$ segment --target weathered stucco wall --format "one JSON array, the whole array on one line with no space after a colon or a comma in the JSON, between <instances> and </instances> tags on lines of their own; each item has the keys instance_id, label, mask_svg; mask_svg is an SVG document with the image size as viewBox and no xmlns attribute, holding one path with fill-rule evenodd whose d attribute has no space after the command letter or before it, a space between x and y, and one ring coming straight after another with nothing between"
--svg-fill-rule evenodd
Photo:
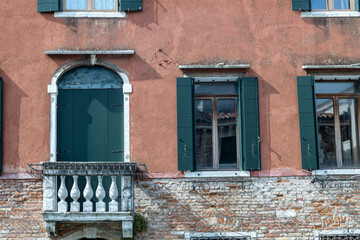
<instances>
[{"instance_id":1,"label":"weathered stucco wall","mask_svg":"<svg viewBox=\"0 0 360 240\"><path fill-rule=\"evenodd\" d=\"M250 63L252 68L245 75L259 77L260 118L262 171L254 175L291 175L304 174L301 168L297 97L296 92L296 76L306 74L300 67L304 64L340 64L360 62L359 34L360 18L301 18L299 12L291 11L291 0L226 0L218 1L182 0L144 0L142 12L127 13L127 19L71 19L55 18L51 13L36 13L36 0L31 0L24 6L18 1L0 1L0 76L4 78L4 173L24 172L28 163L36 163L49 160L49 98L46 89L55 70L65 62L83 57L45 56L44 51L62 48L71 49L135 49L136 55L129 57L98 56L118 65L126 71L133 86L130 102L131 106L131 152L133 161L146 164L151 172L177 173L176 112L176 78L184 74L178 68L178 64L230 63Z\"/></svg>"}]
</instances>

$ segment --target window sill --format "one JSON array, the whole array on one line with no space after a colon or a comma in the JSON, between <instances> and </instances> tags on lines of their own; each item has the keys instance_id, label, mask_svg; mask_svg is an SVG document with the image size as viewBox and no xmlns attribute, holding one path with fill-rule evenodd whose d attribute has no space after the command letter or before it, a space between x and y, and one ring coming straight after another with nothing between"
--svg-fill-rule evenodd
<instances>
[{"instance_id":1,"label":"window sill","mask_svg":"<svg viewBox=\"0 0 360 240\"><path fill-rule=\"evenodd\" d=\"M216 177L250 177L250 172L248 171L196 171L194 172L186 172L185 175L186 178L197 178Z\"/></svg>"},{"instance_id":2,"label":"window sill","mask_svg":"<svg viewBox=\"0 0 360 240\"><path fill-rule=\"evenodd\" d=\"M126 13L124 12L55 12L54 15L54 17L59 18L126 18Z\"/></svg>"},{"instance_id":3,"label":"window sill","mask_svg":"<svg viewBox=\"0 0 360 240\"><path fill-rule=\"evenodd\" d=\"M313 176L318 175L360 175L360 169L323 169L321 170L313 170L312 173Z\"/></svg>"},{"instance_id":4,"label":"window sill","mask_svg":"<svg viewBox=\"0 0 360 240\"><path fill-rule=\"evenodd\" d=\"M308 18L308 17L312 18L323 17L333 18L340 17L360 17L360 12L354 11L314 11L312 12L303 12L301 13L301 17Z\"/></svg>"}]
</instances>

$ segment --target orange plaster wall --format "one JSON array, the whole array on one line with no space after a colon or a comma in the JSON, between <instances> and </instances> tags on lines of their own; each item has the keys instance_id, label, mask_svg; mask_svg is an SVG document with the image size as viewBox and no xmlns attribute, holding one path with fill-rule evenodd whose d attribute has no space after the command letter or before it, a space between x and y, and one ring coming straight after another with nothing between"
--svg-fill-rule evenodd
<instances>
[{"instance_id":1,"label":"orange plaster wall","mask_svg":"<svg viewBox=\"0 0 360 240\"><path fill-rule=\"evenodd\" d=\"M194 0L143 0L143 12L127 13L127 19L108 19L54 18L53 13L36 13L36 0L28 1L26 6L19 0L9 1L0 1L0 75L4 80L4 119L3 172L8 173L24 172L28 164L48 161L49 150L49 99L47 88L52 75L61 64L82 57L56 56L49 57L44 54L44 50L67 49L135 49L136 55L123 57L100 56L100 58L113 62L126 71L133 87L130 102L131 159L139 163L145 163L151 172L176 175L177 171L176 112L176 78L184 73L178 69L179 64L250 63L252 68L245 75L259 77L259 88L262 171L251 173L255 176L296 175L306 174L301 168L296 80L296 76L307 74L302 69L303 64L344 64L360 62L359 34L360 18L301 18L300 13L291 10L291 0L224 0L216 1Z\"/></svg>"}]
</instances>

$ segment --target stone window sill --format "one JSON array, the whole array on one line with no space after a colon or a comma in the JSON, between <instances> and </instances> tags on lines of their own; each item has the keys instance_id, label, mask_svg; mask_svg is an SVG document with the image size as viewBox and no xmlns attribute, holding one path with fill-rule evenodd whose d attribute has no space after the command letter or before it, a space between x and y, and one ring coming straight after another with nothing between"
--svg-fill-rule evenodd
<instances>
[{"instance_id":1,"label":"stone window sill","mask_svg":"<svg viewBox=\"0 0 360 240\"><path fill-rule=\"evenodd\" d=\"M321 170L313 170L312 173L313 176L318 175L360 175L360 169L323 169Z\"/></svg>"},{"instance_id":2,"label":"stone window sill","mask_svg":"<svg viewBox=\"0 0 360 240\"><path fill-rule=\"evenodd\" d=\"M199 178L218 177L250 177L250 172L248 171L196 171L194 172L186 172L185 175L186 178Z\"/></svg>"},{"instance_id":3,"label":"stone window sill","mask_svg":"<svg viewBox=\"0 0 360 240\"><path fill-rule=\"evenodd\" d=\"M55 12L54 15L54 17L59 18L126 18L126 13L124 12Z\"/></svg>"},{"instance_id":4,"label":"stone window sill","mask_svg":"<svg viewBox=\"0 0 360 240\"><path fill-rule=\"evenodd\" d=\"M301 13L301 17L306 18L321 18L325 17L328 18L347 17L360 17L360 12L354 11L314 11L310 12L303 12Z\"/></svg>"}]
</instances>

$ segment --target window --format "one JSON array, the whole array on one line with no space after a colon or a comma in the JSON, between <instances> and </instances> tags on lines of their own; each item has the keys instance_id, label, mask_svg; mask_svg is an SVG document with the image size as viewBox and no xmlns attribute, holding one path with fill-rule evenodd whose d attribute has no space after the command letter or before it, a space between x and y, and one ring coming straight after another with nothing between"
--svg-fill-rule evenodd
<instances>
[{"instance_id":1,"label":"window","mask_svg":"<svg viewBox=\"0 0 360 240\"><path fill-rule=\"evenodd\" d=\"M203 78L177 78L178 139L178 162L179 170L255 170L260 169L259 119L258 116L258 101L257 78L226 78L222 77L216 78Z\"/></svg>"},{"instance_id":2,"label":"window","mask_svg":"<svg viewBox=\"0 0 360 240\"><path fill-rule=\"evenodd\" d=\"M320 235L319 238L321 240L360 240L360 235L356 234L333 234L331 235Z\"/></svg>"},{"instance_id":3,"label":"window","mask_svg":"<svg viewBox=\"0 0 360 240\"><path fill-rule=\"evenodd\" d=\"M332 17L341 16L339 17L348 16L352 16L356 17L360 16L359 14L354 13L349 13L349 11L359 11L360 2L356 0L292 0L292 9L295 11L314 11L314 14L309 13L305 13L301 16L309 17L313 16L318 17L328 17L326 16ZM329 14L318 15L318 12L325 12ZM347 12L347 15L341 14L341 12ZM331 15L329 12L338 12Z\"/></svg>"},{"instance_id":4,"label":"window","mask_svg":"<svg viewBox=\"0 0 360 240\"><path fill-rule=\"evenodd\" d=\"M315 81L316 103L317 118L318 126L319 156L320 168L343 168L360 167L359 150L358 108L359 104L358 83L354 81Z\"/></svg>"},{"instance_id":5,"label":"window","mask_svg":"<svg viewBox=\"0 0 360 240\"><path fill-rule=\"evenodd\" d=\"M63 3L63 7L64 11L117 11L118 7L117 6L117 1L115 0L64 0Z\"/></svg>"},{"instance_id":6,"label":"window","mask_svg":"<svg viewBox=\"0 0 360 240\"><path fill-rule=\"evenodd\" d=\"M311 9L314 10L326 10L330 11L337 10L335 11L342 10L352 10L354 5L354 0L311 0Z\"/></svg>"},{"instance_id":7,"label":"window","mask_svg":"<svg viewBox=\"0 0 360 240\"><path fill-rule=\"evenodd\" d=\"M62 12L60 11L69 12L106 12L129 11L138 11L142 10L142 0L37 0L37 8L38 12ZM107 15L102 15L99 17L103 17ZM79 15L82 16L89 16L87 15ZM77 16L75 15L69 15L72 16ZM114 14L110 16L115 16Z\"/></svg>"},{"instance_id":8,"label":"window","mask_svg":"<svg viewBox=\"0 0 360 240\"><path fill-rule=\"evenodd\" d=\"M343 77L339 80L331 79L331 75L324 80L320 77L306 76L308 77L298 77L299 118L300 122L301 150L303 169L316 169L320 168L325 169L350 168L360 168L359 142L359 103L360 99L359 94L359 90L358 77L349 78Z\"/></svg>"},{"instance_id":9,"label":"window","mask_svg":"<svg viewBox=\"0 0 360 240\"><path fill-rule=\"evenodd\" d=\"M251 237L193 237L191 238L189 239L191 240L251 240Z\"/></svg>"}]
</instances>

